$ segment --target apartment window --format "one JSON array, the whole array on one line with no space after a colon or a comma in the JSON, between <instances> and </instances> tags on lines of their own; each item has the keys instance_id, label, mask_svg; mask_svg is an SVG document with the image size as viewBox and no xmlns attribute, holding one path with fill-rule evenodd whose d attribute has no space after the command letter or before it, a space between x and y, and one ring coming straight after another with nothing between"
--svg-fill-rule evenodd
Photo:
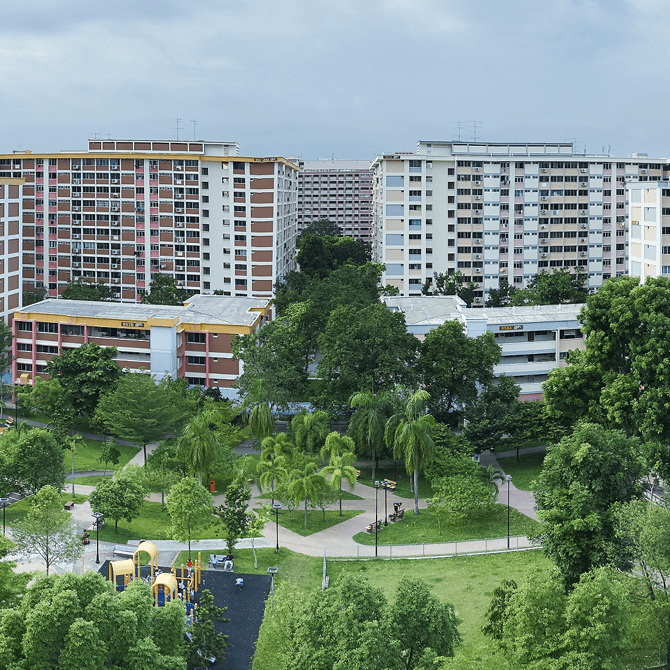
<instances>
[{"instance_id":1,"label":"apartment window","mask_svg":"<svg viewBox=\"0 0 670 670\"><path fill-rule=\"evenodd\" d=\"M206 340L206 333L187 333L187 342L190 344L205 344Z\"/></svg>"},{"instance_id":2,"label":"apartment window","mask_svg":"<svg viewBox=\"0 0 670 670\"><path fill-rule=\"evenodd\" d=\"M191 365L205 365L205 357L195 356L187 356L187 363Z\"/></svg>"},{"instance_id":3,"label":"apartment window","mask_svg":"<svg viewBox=\"0 0 670 670\"><path fill-rule=\"evenodd\" d=\"M17 330L21 331L32 332L32 322L28 322L18 321L17 326Z\"/></svg>"},{"instance_id":4,"label":"apartment window","mask_svg":"<svg viewBox=\"0 0 670 670\"><path fill-rule=\"evenodd\" d=\"M38 333L58 333L58 323L50 323L38 322Z\"/></svg>"}]
</instances>

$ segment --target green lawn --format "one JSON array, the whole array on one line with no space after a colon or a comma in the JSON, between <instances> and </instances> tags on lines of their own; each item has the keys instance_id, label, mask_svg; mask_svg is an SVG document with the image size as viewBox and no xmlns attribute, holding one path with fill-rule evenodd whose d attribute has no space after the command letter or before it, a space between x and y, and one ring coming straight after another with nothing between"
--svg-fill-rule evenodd
<instances>
[{"instance_id":1,"label":"green lawn","mask_svg":"<svg viewBox=\"0 0 670 670\"><path fill-rule=\"evenodd\" d=\"M536 452L520 456L518 463L515 456L511 457L497 458L499 464L506 474L511 474L513 484L519 489L528 491L532 490L532 483L539 475L541 471L546 452Z\"/></svg>"},{"instance_id":2,"label":"green lawn","mask_svg":"<svg viewBox=\"0 0 670 670\"><path fill-rule=\"evenodd\" d=\"M95 486L103 480L110 479L112 475L108 475L104 476L93 476L75 477L75 485L81 484L82 485L90 485ZM71 486L70 482L67 484Z\"/></svg>"},{"instance_id":3,"label":"green lawn","mask_svg":"<svg viewBox=\"0 0 670 670\"><path fill-rule=\"evenodd\" d=\"M89 439L84 439L82 444L76 446L74 464L76 471L104 470L105 466L100 461L102 442ZM124 467L139 451L137 448L123 445L116 445L121 453L118 466L112 467ZM66 472L71 471L71 455L68 448L64 452L64 461ZM110 465L106 467L109 469Z\"/></svg>"},{"instance_id":4,"label":"green lawn","mask_svg":"<svg viewBox=\"0 0 670 670\"><path fill-rule=\"evenodd\" d=\"M17 521L25 518L30 508L32 497L28 497L10 505L6 509L6 525L10 527ZM71 491L61 493L61 497L64 505L73 499ZM76 494L73 501L77 504L80 504L86 501L88 496Z\"/></svg>"},{"instance_id":5,"label":"green lawn","mask_svg":"<svg viewBox=\"0 0 670 670\"><path fill-rule=\"evenodd\" d=\"M302 536L307 536L325 529L347 520L363 513L363 510L343 510L343 515L339 517L339 509L335 510L326 510L324 521L323 517L323 513L320 509L307 511L307 528L305 528L304 519L305 514L304 509L297 508L292 511L290 521L288 513L285 509L279 515L279 525L292 531Z\"/></svg>"},{"instance_id":6,"label":"green lawn","mask_svg":"<svg viewBox=\"0 0 670 670\"><path fill-rule=\"evenodd\" d=\"M405 512L403 520L382 527L378 532L378 544L389 545L447 542L506 537L507 531L507 507L503 505L496 505L493 512L485 516L468 519L456 525L443 525L441 536L438 532L437 519L423 508L419 515L414 515L410 509ZM510 535L525 535L537 529L538 523L511 508L510 513ZM360 544L371 545L375 544L375 534L363 531L354 535L353 539Z\"/></svg>"},{"instance_id":7,"label":"green lawn","mask_svg":"<svg viewBox=\"0 0 670 670\"><path fill-rule=\"evenodd\" d=\"M364 500L361 496L356 495L344 489L342 491L342 500ZM272 500L272 492L266 492L256 497L259 499L268 500Z\"/></svg>"},{"instance_id":8,"label":"green lawn","mask_svg":"<svg viewBox=\"0 0 670 670\"><path fill-rule=\"evenodd\" d=\"M405 498L412 498L415 496L410 491L410 475L407 474L404 464L399 462L397 466L381 466L375 469L375 476L378 481L386 479L397 482L396 495ZM422 499L433 495L432 489L429 483L421 473L419 479L419 495ZM363 467L358 481L363 484L373 487L373 483L371 479L372 471L370 467ZM379 488L383 496L383 489Z\"/></svg>"},{"instance_id":9,"label":"green lawn","mask_svg":"<svg viewBox=\"0 0 670 670\"><path fill-rule=\"evenodd\" d=\"M377 561L328 561L328 573L332 582L344 573L353 573L365 578L375 587L380 588L389 600L393 600L398 583L404 578L420 578L429 584L439 599L453 604L460 622L458 629L462 639L461 645L456 649L455 660L459 669L472 668L498 669L504 666L499 657L491 655L496 651L495 645L481 633L485 612L491 600L492 592L503 579L513 579L521 584L530 570L548 568L549 562L539 550L506 554L498 554L440 559ZM304 590L318 590L321 585L322 559L287 556L281 564L271 548L260 551L271 553L259 557L259 573L264 573L269 565L277 565L280 569L276 580L289 579ZM275 666L273 642L265 633L266 628L262 625L253 664L253 670L272 670ZM300 560L300 570L293 569L293 560ZM243 552L235 552L235 568L238 573L238 555ZM246 566L239 562L240 572L246 572Z\"/></svg>"}]
</instances>

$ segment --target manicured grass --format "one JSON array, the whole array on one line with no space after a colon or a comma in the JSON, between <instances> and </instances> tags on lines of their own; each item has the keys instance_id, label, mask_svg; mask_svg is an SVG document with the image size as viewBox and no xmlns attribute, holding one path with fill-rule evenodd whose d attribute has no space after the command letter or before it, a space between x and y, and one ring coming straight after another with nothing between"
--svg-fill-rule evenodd
<instances>
[{"instance_id":1,"label":"manicured grass","mask_svg":"<svg viewBox=\"0 0 670 670\"><path fill-rule=\"evenodd\" d=\"M76 471L104 470L105 466L99 461L102 450L102 442L89 439L84 439L82 444L77 445L75 448L74 466ZM123 445L117 445L121 455L117 466L107 465L107 469L125 466L139 451L137 448ZM66 472L71 471L71 455L68 448L64 452L64 461Z\"/></svg>"},{"instance_id":2,"label":"manicured grass","mask_svg":"<svg viewBox=\"0 0 670 670\"><path fill-rule=\"evenodd\" d=\"M545 451L521 455L517 463L516 456L511 457L497 458L499 464L506 474L511 474L513 484L519 489L528 491L532 490L532 483L539 475L541 471L546 453Z\"/></svg>"},{"instance_id":3,"label":"manicured grass","mask_svg":"<svg viewBox=\"0 0 670 670\"><path fill-rule=\"evenodd\" d=\"M396 467L392 466L380 466L375 469L375 479L381 482L384 479L388 479L397 483L395 494L404 498L414 498L414 494L410 490L410 475L407 474L404 464L399 462ZM428 481L420 473L419 480L419 494L420 498L431 497L433 494L432 489ZM372 470L368 467L360 468L361 472L358 482L373 487L372 476ZM380 485L380 491L383 495L383 490Z\"/></svg>"},{"instance_id":4,"label":"manicured grass","mask_svg":"<svg viewBox=\"0 0 670 670\"><path fill-rule=\"evenodd\" d=\"M352 518L363 513L363 510L343 510L343 515L339 517L339 509L335 510L326 510L324 521L323 517L323 513L320 509L307 511L307 528L305 528L304 519L305 514L304 509L297 508L292 511L290 521L288 513L285 509L279 515L279 525L296 533L302 536L308 536Z\"/></svg>"},{"instance_id":5,"label":"manicured grass","mask_svg":"<svg viewBox=\"0 0 670 670\"><path fill-rule=\"evenodd\" d=\"M10 505L6 509L6 525L10 527L17 521L25 518L30 508L32 497L28 497ZM71 491L61 493L61 498L64 506L69 501L74 500L75 504L81 504L87 500L88 496L79 494L76 494L73 499Z\"/></svg>"},{"instance_id":6,"label":"manicured grass","mask_svg":"<svg viewBox=\"0 0 670 670\"><path fill-rule=\"evenodd\" d=\"M441 601L452 603L460 621L458 629L463 641L455 650L454 666L460 669L471 668L499 669L504 666L494 644L481 633L485 613L495 589L503 579L513 579L519 584L524 583L528 572L535 569L546 569L550 564L540 550L505 554L497 554L440 559L408 560L328 561L327 569L332 583L345 573L357 575L368 580L371 585L382 590L389 601L393 601L398 584L404 578L422 579L431 587L433 592ZM281 565L277 578L291 580L298 587L307 591L320 590L322 562L321 558L303 559L298 570L288 568L294 559L289 555ZM261 628L252 670L272 670L276 665L273 653L273 643L266 633L269 629L264 624ZM272 562L266 564L259 556L259 572L263 573ZM270 552L270 562L276 555L271 548L260 551ZM238 554L243 552L235 552L235 568L238 572Z\"/></svg>"},{"instance_id":7,"label":"manicured grass","mask_svg":"<svg viewBox=\"0 0 670 670\"><path fill-rule=\"evenodd\" d=\"M362 500L365 499L348 491L343 489L342 492L342 500ZM272 500L272 492L266 492L256 497L259 499L268 500Z\"/></svg>"},{"instance_id":8,"label":"manicured grass","mask_svg":"<svg viewBox=\"0 0 670 670\"><path fill-rule=\"evenodd\" d=\"M473 517L455 525L442 523L442 535L438 533L437 519L425 509L421 510L419 515L413 514L412 510L406 510L403 520L382 527L378 533L378 543L385 545L416 544L446 542L505 537L507 533L507 506L497 504L491 514L480 517ZM526 535L537 528L538 523L510 508L510 534L515 535ZM374 545L376 534L363 531L353 536L354 541L366 545Z\"/></svg>"},{"instance_id":9,"label":"manicured grass","mask_svg":"<svg viewBox=\"0 0 670 670\"><path fill-rule=\"evenodd\" d=\"M82 485L88 485L97 486L97 484L104 480L110 479L112 475L111 474L106 476L93 476L75 477L75 485L81 484Z\"/></svg>"}]
</instances>

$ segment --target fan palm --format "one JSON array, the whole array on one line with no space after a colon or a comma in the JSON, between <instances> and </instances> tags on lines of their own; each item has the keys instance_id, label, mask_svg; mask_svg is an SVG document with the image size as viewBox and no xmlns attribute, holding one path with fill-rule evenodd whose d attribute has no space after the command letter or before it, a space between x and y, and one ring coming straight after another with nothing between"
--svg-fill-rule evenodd
<instances>
[{"instance_id":1,"label":"fan palm","mask_svg":"<svg viewBox=\"0 0 670 670\"><path fill-rule=\"evenodd\" d=\"M382 447L386 422L393 413L393 398L387 394L381 394L375 395L370 392L360 392L350 396L349 405L356 410L349 423L348 433L353 437L360 448L370 454L372 459L372 481L375 480L376 455Z\"/></svg>"},{"instance_id":2,"label":"fan palm","mask_svg":"<svg viewBox=\"0 0 670 670\"><path fill-rule=\"evenodd\" d=\"M320 489L325 483L325 479L323 475L317 471L317 465L312 461L305 462L304 469L297 469L291 472L291 480L288 486L288 493L294 499L297 505L302 500L304 500L305 509L304 522L305 530L307 527L307 511L308 501L314 501L316 498Z\"/></svg>"},{"instance_id":3,"label":"fan palm","mask_svg":"<svg viewBox=\"0 0 670 670\"><path fill-rule=\"evenodd\" d=\"M394 458L404 458L407 473L413 475L415 503L414 513L419 514L418 499L418 481L419 473L432 458L434 451L434 445L432 437L432 428L436 423L434 417L426 412L426 405L430 395L424 389L416 392L403 402L403 408L387 420L385 431L386 444L393 450Z\"/></svg>"}]
</instances>

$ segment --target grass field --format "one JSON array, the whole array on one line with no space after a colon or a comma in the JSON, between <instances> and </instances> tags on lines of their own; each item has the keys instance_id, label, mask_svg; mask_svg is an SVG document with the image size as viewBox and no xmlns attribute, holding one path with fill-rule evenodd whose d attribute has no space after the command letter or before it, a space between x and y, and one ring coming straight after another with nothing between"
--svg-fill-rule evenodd
<instances>
[{"instance_id":1,"label":"grass field","mask_svg":"<svg viewBox=\"0 0 670 670\"><path fill-rule=\"evenodd\" d=\"M383 545L417 544L505 537L507 533L507 506L496 505L492 513L488 515L465 520L457 525L442 525L442 535L438 533L437 519L424 508L419 515L414 515L411 510L405 512L403 520L382 527L378 532L378 544ZM510 535L525 535L538 528L537 522L521 514L514 509L510 509ZM376 535L364 531L354 535L353 540L364 545L374 545Z\"/></svg>"},{"instance_id":2,"label":"grass field","mask_svg":"<svg viewBox=\"0 0 670 670\"><path fill-rule=\"evenodd\" d=\"M545 455L544 451L540 452L536 452L520 456L519 461L516 460L516 456L500 458L499 456L497 459L500 466L506 473L511 475L513 484L519 489L528 491L532 490L532 483L539 475L541 471Z\"/></svg>"},{"instance_id":3,"label":"grass field","mask_svg":"<svg viewBox=\"0 0 670 670\"><path fill-rule=\"evenodd\" d=\"M102 442L89 439L84 439L82 444L76 446L74 459L75 471L104 470L105 466L100 461ZM116 445L121 453L118 466L112 466L108 465L107 468L114 467L124 467L138 452L138 448L122 445ZM68 448L64 452L64 462L66 472L71 471L71 455Z\"/></svg>"},{"instance_id":4,"label":"grass field","mask_svg":"<svg viewBox=\"0 0 670 670\"><path fill-rule=\"evenodd\" d=\"M397 483L395 494L404 498L413 498L414 496L410 489L410 478L405 469L404 464L398 463L397 467L392 466L381 466L375 469L375 478L379 481L384 479L388 479ZM428 481L420 473L419 480L419 495L422 499L433 495L432 489ZM373 486L371 478L372 474L371 467L360 468L361 474L358 481L363 484ZM379 490L383 493L383 488Z\"/></svg>"},{"instance_id":5,"label":"grass field","mask_svg":"<svg viewBox=\"0 0 670 670\"><path fill-rule=\"evenodd\" d=\"M112 474L104 476L93 476L75 477L75 485L79 484L83 485L87 485L96 486L103 480L110 479Z\"/></svg>"},{"instance_id":6,"label":"grass field","mask_svg":"<svg viewBox=\"0 0 670 670\"><path fill-rule=\"evenodd\" d=\"M10 527L17 521L25 518L30 508L32 497L28 497L21 500L8 506L6 509L6 525ZM74 499L72 498L71 491L62 493L61 494L63 505ZM87 496L78 494L76 494L74 498L75 504L81 504L87 500Z\"/></svg>"},{"instance_id":7,"label":"grass field","mask_svg":"<svg viewBox=\"0 0 670 670\"><path fill-rule=\"evenodd\" d=\"M381 589L389 600L393 600L396 588L403 577L420 578L430 585L438 599L453 604L460 622L458 628L463 643L457 648L454 660L457 668L497 668L504 667L493 654L495 647L481 632L485 612L490 602L493 590L506 578L522 583L530 570L547 568L550 563L539 550L504 554L419 560L367 561L328 561L328 570L331 583L344 573L352 573L367 579L371 585ZM279 565L277 581L290 580L305 591L320 589L321 579L322 559L300 557L299 570L292 565L295 556L288 555L274 562L276 555L272 549L263 549L268 554L259 555L259 569L255 572L251 561L249 572L264 573L269 565ZM270 670L274 669L273 642L265 636L263 626L260 633L252 670ZM235 552L235 569L244 572L248 564L243 564L237 556L243 552Z\"/></svg>"},{"instance_id":8,"label":"grass field","mask_svg":"<svg viewBox=\"0 0 670 670\"><path fill-rule=\"evenodd\" d=\"M279 515L279 525L296 533L302 536L308 536L325 529L340 523L363 513L363 510L343 510L343 515L339 517L339 509L335 510L326 510L325 521L323 518L323 513L320 509L307 511L307 528L305 528L304 518L305 514L304 509L301 510L297 508L292 511L290 521L288 513L285 509Z\"/></svg>"}]
</instances>

